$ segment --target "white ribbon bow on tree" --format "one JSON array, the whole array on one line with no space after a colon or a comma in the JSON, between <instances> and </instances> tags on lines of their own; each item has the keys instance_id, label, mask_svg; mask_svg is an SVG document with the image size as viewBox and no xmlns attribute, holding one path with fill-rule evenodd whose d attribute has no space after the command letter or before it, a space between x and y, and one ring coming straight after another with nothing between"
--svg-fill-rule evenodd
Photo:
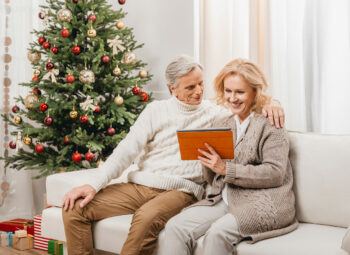
<instances>
[{"instance_id":1,"label":"white ribbon bow on tree","mask_svg":"<svg viewBox=\"0 0 350 255\"><path fill-rule=\"evenodd\" d=\"M56 77L59 73L59 70L57 69L52 69L48 71L43 77L44 80L50 80L50 78L52 82L55 83L57 82Z\"/></svg>"},{"instance_id":2,"label":"white ribbon bow on tree","mask_svg":"<svg viewBox=\"0 0 350 255\"><path fill-rule=\"evenodd\" d=\"M123 45L123 41L122 40L121 41L119 36L117 36L113 39L108 39L107 42L109 47L113 49L113 55L117 54L119 49L119 51L124 51L126 49Z\"/></svg>"},{"instance_id":3,"label":"white ribbon bow on tree","mask_svg":"<svg viewBox=\"0 0 350 255\"><path fill-rule=\"evenodd\" d=\"M83 111L88 111L90 108L93 112L96 108L96 107L93 102L93 99L89 96L87 96L86 100L83 102L79 104L81 109L85 110Z\"/></svg>"}]
</instances>

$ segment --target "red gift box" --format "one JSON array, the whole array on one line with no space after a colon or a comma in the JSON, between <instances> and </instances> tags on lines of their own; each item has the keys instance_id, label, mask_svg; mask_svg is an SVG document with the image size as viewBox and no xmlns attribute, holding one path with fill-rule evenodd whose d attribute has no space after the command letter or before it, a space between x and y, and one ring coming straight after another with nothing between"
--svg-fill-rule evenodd
<instances>
[{"instance_id":1,"label":"red gift box","mask_svg":"<svg viewBox=\"0 0 350 255\"><path fill-rule=\"evenodd\" d=\"M0 222L0 231L10 232L14 232L17 230L19 230L26 229L28 234L33 235L34 235L34 225L33 220L27 219L14 219L12 220L11 220Z\"/></svg>"}]
</instances>

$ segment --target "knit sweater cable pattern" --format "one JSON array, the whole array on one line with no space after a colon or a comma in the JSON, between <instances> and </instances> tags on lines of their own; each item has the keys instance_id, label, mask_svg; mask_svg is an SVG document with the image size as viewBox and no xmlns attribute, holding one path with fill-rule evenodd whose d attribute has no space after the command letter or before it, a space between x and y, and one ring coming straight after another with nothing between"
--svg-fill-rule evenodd
<instances>
[{"instance_id":1,"label":"knit sweater cable pattern","mask_svg":"<svg viewBox=\"0 0 350 255\"><path fill-rule=\"evenodd\" d=\"M192 194L201 200L204 190L202 186L203 180L201 166L198 161L182 161L180 157L179 149L176 131L180 129L185 129L206 128L211 126L214 118L219 114L228 114L222 109L207 101L203 101L200 105L187 105L173 97L167 100L155 101L147 105L131 128L127 136L121 141L108 158L105 163L99 167L99 177L89 184L94 187L97 192L106 186L111 179L118 178L125 169L130 166L135 159L139 156L141 157L137 163L139 170L132 172L128 174L128 181L134 183L160 189L169 190L175 189L181 191Z\"/></svg>"}]
</instances>

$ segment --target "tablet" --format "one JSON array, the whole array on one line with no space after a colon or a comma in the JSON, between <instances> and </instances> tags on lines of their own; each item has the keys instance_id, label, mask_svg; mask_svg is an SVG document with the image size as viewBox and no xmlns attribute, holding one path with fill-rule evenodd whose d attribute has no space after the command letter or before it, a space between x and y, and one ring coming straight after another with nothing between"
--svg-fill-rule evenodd
<instances>
[{"instance_id":1,"label":"tablet","mask_svg":"<svg viewBox=\"0 0 350 255\"><path fill-rule=\"evenodd\" d=\"M177 133L181 157L182 160L198 160L198 156L201 154L198 151L199 148L208 151L204 144L206 143L213 147L222 159L234 159L234 146L233 133L230 128L216 128L214 129L202 129L182 130L178 130Z\"/></svg>"}]
</instances>

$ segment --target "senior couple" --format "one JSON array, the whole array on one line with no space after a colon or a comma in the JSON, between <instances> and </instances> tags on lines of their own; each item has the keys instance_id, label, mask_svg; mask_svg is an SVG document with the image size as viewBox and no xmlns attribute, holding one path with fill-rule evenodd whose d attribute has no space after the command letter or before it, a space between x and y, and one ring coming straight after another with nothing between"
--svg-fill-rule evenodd
<instances>
[{"instance_id":1,"label":"senior couple","mask_svg":"<svg viewBox=\"0 0 350 255\"><path fill-rule=\"evenodd\" d=\"M165 239L158 244L158 255L171 255L192 254L200 237L204 235L203 250L199 254L235 254L235 247L242 239L253 242L290 232L298 226L295 217L292 170L288 157L289 145L287 133L283 128L284 120L283 110L265 94L267 82L263 73L254 63L240 59L234 60L225 65L215 79L215 88L218 106L203 99L203 67L187 56L179 56L167 66L166 75L169 90L172 96L170 99L151 102L142 112L128 134L118 145L103 165L99 166L99 177L92 182L73 189L65 195L62 209L69 255L93 254L92 223L108 217L127 214L134 214L127 239L120 255L153 254L157 244L158 233L164 228ZM212 127L230 127L235 134L235 159L224 161L208 143L207 150L200 150L198 161L184 161L180 159L176 130L206 128ZM129 173L127 183L106 186L111 179L119 177L122 173L137 157L139 170ZM205 184L211 185L205 195Z\"/></svg>"}]
</instances>

